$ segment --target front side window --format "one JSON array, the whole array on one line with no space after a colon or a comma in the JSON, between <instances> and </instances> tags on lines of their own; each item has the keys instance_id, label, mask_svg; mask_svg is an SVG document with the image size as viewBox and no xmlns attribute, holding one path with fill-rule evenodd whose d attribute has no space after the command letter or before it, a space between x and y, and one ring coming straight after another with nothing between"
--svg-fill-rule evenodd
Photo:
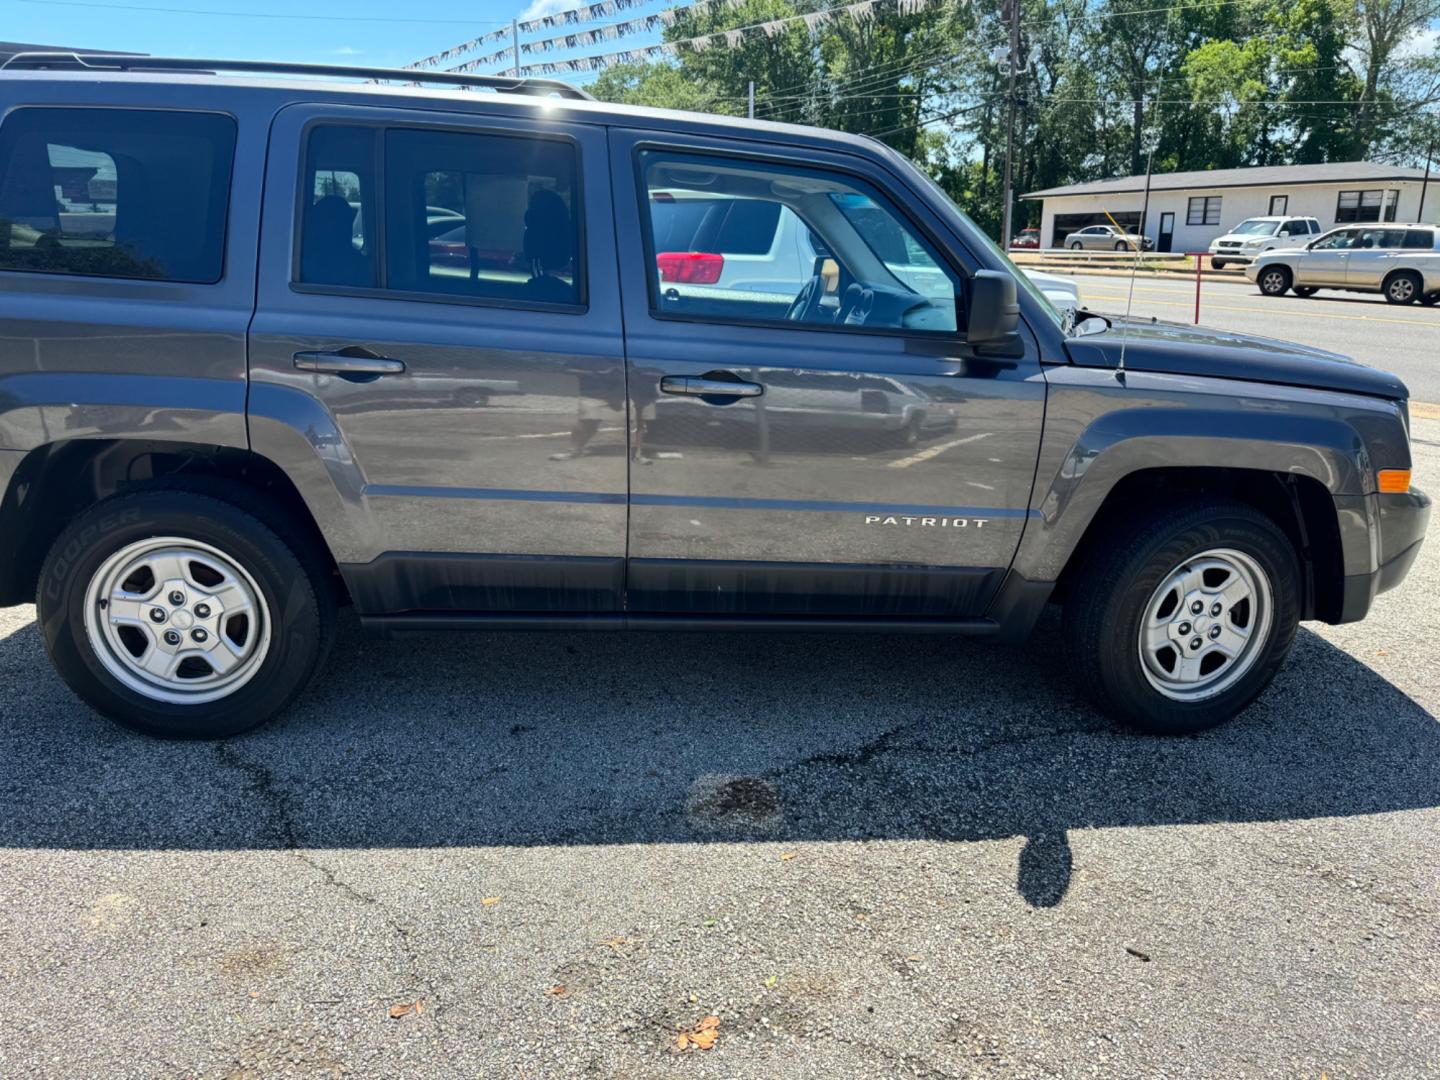
<instances>
[{"instance_id":1,"label":"front side window","mask_svg":"<svg viewBox=\"0 0 1440 1080\"><path fill-rule=\"evenodd\" d=\"M1357 234L1355 230L1336 230L1312 243L1311 250L1341 250L1350 248L1353 244Z\"/></svg>"},{"instance_id":2,"label":"front side window","mask_svg":"<svg viewBox=\"0 0 1440 1080\"><path fill-rule=\"evenodd\" d=\"M236 123L228 116L196 112L65 108L24 108L14 111L0 128L0 269L214 284L222 275L229 188L236 136Z\"/></svg>"},{"instance_id":3,"label":"front side window","mask_svg":"<svg viewBox=\"0 0 1440 1080\"><path fill-rule=\"evenodd\" d=\"M651 151L642 153L653 311L661 315L726 321L795 323L819 327L953 333L964 324L957 316L958 278L892 204L868 184L839 174L707 157L679 157Z\"/></svg>"}]
</instances>

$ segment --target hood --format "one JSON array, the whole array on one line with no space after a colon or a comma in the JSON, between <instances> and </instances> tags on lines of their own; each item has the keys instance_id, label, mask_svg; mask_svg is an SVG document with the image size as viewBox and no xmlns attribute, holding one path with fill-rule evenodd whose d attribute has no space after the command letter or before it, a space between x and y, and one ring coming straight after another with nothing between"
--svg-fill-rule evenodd
<instances>
[{"instance_id":1,"label":"hood","mask_svg":"<svg viewBox=\"0 0 1440 1080\"><path fill-rule=\"evenodd\" d=\"M1407 399L1409 390L1396 375L1362 365L1344 356L1314 348L1253 335L1166 322L1114 318L1108 331L1066 340L1071 361L1079 366L1115 368L1120 354L1123 327L1125 334L1125 365L1128 370L1233 379L1362 394L1393 400Z\"/></svg>"}]
</instances>

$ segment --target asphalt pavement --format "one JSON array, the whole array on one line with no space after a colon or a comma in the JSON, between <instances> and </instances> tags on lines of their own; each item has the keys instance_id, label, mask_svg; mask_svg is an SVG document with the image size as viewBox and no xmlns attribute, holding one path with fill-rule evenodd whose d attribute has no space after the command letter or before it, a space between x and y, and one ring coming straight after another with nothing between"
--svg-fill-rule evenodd
<instances>
[{"instance_id":1,"label":"asphalt pavement","mask_svg":"<svg viewBox=\"0 0 1440 1080\"><path fill-rule=\"evenodd\" d=\"M1278 298L1265 297L1250 282L1204 280L1201 289L1200 323L1204 325L1308 344L1349 356L1363 363L1396 373L1408 384L1413 400L1440 405L1440 306L1391 305L1378 295L1324 290L1305 300L1289 294ZM1132 311L1143 316L1188 323L1194 319L1195 289L1194 280L1136 277ZM1104 314L1125 312L1131 282L1126 276L1071 274L1047 268L1075 280L1081 288L1082 303Z\"/></svg>"},{"instance_id":2,"label":"asphalt pavement","mask_svg":"<svg viewBox=\"0 0 1440 1080\"><path fill-rule=\"evenodd\" d=\"M1440 1075L1440 544L1429 544L1407 582L1357 626L1305 626L1276 685L1232 725L1193 738L1159 739L1119 732L1073 694L1051 616L1023 648L931 636L499 634L368 639L347 621L324 680L280 722L227 744L167 744L121 732L76 703L47 665L28 606L0 613L0 1077L256 1080L274 1077L452 1078L1265 1077L1385 1080ZM1440 421L1415 421L1418 480L1440 488Z\"/></svg>"}]
</instances>

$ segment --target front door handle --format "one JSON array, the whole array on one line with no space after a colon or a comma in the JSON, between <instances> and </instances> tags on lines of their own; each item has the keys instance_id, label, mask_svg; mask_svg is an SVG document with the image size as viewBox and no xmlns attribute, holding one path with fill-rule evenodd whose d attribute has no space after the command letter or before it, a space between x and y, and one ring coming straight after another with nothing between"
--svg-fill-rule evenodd
<instances>
[{"instance_id":1,"label":"front door handle","mask_svg":"<svg viewBox=\"0 0 1440 1080\"><path fill-rule=\"evenodd\" d=\"M757 397L763 395L764 389L759 383L704 377L672 376L663 376L660 382L660 389L663 393L679 395L729 397Z\"/></svg>"},{"instance_id":2,"label":"front door handle","mask_svg":"<svg viewBox=\"0 0 1440 1080\"><path fill-rule=\"evenodd\" d=\"M348 346L334 351L301 351L293 354L293 364L297 370L354 377L359 376L372 378L384 375L403 373L407 367L402 360L385 357L359 346Z\"/></svg>"}]
</instances>

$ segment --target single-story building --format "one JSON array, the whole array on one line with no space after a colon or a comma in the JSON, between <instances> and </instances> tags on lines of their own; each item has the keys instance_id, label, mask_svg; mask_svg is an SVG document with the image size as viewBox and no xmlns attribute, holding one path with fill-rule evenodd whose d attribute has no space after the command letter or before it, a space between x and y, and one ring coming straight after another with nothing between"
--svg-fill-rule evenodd
<instances>
[{"instance_id":1,"label":"single-story building","mask_svg":"<svg viewBox=\"0 0 1440 1080\"><path fill-rule=\"evenodd\" d=\"M1282 215L1317 218L1323 230L1351 222L1386 221L1413 222L1419 220L1424 169L1367 162L1329 163L1152 174L1147 218L1142 231L1155 242L1155 251L1206 252L1211 241L1251 216ZM1023 194L1022 200L1042 200L1041 245L1060 247L1066 234L1086 226L1113 222L1129 229L1140 227L1146 182L1144 174L1059 187ZM1440 170L1432 170L1424 205L1424 221L1440 224Z\"/></svg>"}]
</instances>

